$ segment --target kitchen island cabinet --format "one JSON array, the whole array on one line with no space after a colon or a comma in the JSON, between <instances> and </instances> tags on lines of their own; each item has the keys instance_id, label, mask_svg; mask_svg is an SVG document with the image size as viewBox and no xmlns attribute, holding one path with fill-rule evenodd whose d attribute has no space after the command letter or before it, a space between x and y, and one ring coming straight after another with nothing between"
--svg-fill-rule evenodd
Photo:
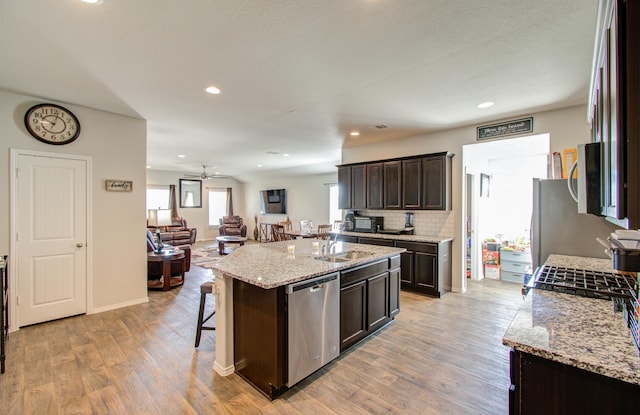
<instances>
[{"instance_id":1,"label":"kitchen island cabinet","mask_svg":"<svg viewBox=\"0 0 640 415\"><path fill-rule=\"evenodd\" d=\"M340 292L340 313L336 313L336 323L340 328L340 351L348 348L388 324L399 311L399 290L389 284L399 282L399 255L403 250L392 247L376 247L342 243L337 244L336 255L345 252L360 252L361 257L341 262L321 261L313 256L312 240L298 240L277 243L244 246L218 262L214 267L215 271L232 280L233 292L232 312L233 330L233 361L235 372L272 400L288 389L289 339L287 285L330 274L340 272L340 286L345 289ZM289 255L287 247L291 244L295 245L295 255ZM349 335L351 331L358 332L355 336Z\"/></svg>"}]
</instances>

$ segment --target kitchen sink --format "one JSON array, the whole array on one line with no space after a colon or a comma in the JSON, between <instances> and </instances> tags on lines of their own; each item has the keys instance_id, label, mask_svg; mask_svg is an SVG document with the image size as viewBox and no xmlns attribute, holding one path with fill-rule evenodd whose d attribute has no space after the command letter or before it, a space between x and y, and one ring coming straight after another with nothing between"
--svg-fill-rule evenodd
<instances>
[{"instance_id":1,"label":"kitchen sink","mask_svg":"<svg viewBox=\"0 0 640 415\"><path fill-rule=\"evenodd\" d=\"M348 260L352 260L364 258L373 255L373 254L369 252L359 251L348 251L334 255L341 258L345 258Z\"/></svg>"},{"instance_id":2,"label":"kitchen sink","mask_svg":"<svg viewBox=\"0 0 640 415\"><path fill-rule=\"evenodd\" d=\"M349 261L349 259L332 255L324 255L326 256L315 257L315 259L326 262L331 262L336 263L345 262Z\"/></svg>"},{"instance_id":3,"label":"kitchen sink","mask_svg":"<svg viewBox=\"0 0 640 415\"><path fill-rule=\"evenodd\" d=\"M359 251L348 251L339 253L321 256L314 259L320 260L326 262L332 262L336 263L349 261L364 258L373 255L373 254L369 252Z\"/></svg>"}]
</instances>

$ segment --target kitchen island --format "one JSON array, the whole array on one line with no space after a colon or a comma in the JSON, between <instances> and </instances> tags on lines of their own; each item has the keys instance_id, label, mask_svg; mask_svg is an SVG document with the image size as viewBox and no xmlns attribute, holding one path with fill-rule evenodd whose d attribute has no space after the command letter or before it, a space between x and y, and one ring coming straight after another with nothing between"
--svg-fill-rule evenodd
<instances>
[{"instance_id":1,"label":"kitchen island","mask_svg":"<svg viewBox=\"0 0 640 415\"><path fill-rule=\"evenodd\" d=\"M636 413L640 405L640 357L620 312L614 312L611 301L536 289L532 289L529 293L503 338L503 344L512 348L511 365L510 414L531 413L557 414L608 413ZM613 273L610 260L555 255L551 255L544 264Z\"/></svg>"},{"instance_id":2,"label":"kitchen island","mask_svg":"<svg viewBox=\"0 0 640 415\"><path fill-rule=\"evenodd\" d=\"M329 317L317 330L326 338L333 327L336 331L336 342L327 353L338 354L388 324L399 311L400 255L405 249L389 247L364 245L304 239L266 244L247 245L238 249L214 265L217 289L216 316L217 333L215 370L223 376L235 372L272 400L291 386L291 358L298 354L297 345L305 341L292 342L299 333L288 325L300 313L287 314L292 302L292 286L318 277L336 280L335 302L329 300L324 302L331 310L321 307L317 312ZM325 283L319 283L310 290L322 291Z\"/></svg>"}]
</instances>

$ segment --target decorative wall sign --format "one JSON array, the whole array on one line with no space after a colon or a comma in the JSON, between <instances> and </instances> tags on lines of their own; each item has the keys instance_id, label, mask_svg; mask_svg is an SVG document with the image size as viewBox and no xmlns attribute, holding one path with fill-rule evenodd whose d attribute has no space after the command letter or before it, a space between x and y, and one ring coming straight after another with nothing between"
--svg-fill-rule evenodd
<instances>
[{"instance_id":1,"label":"decorative wall sign","mask_svg":"<svg viewBox=\"0 0 640 415\"><path fill-rule=\"evenodd\" d=\"M107 179L105 181L106 189L107 191L124 192L131 192L133 184L132 181L120 180L113 180Z\"/></svg>"},{"instance_id":2,"label":"decorative wall sign","mask_svg":"<svg viewBox=\"0 0 640 415\"><path fill-rule=\"evenodd\" d=\"M504 136L520 134L533 132L533 117L530 117L496 124L477 127L477 141Z\"/></svg>"}]
</instances>

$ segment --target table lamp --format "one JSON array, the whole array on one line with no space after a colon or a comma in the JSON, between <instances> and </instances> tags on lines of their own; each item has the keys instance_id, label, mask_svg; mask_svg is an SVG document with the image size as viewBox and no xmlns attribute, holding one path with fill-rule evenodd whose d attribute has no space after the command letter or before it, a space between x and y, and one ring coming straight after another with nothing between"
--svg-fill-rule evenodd
<instances>
[{"instance_id":1,"label":"table lamp","mask_svg":"<svg viewBox=\"0 0 640 415\"><path fill-rule=\"evenodd\" d=\"M159 254L162 253L162 249L165 247L161 239L160 232L161 234L160 226L168 226L172 224L171 215L171 209L149 209L148 212L148 222L150 226L156 227L156 234L157 240L155 253Z\"/></svg>"}]
</instances>

